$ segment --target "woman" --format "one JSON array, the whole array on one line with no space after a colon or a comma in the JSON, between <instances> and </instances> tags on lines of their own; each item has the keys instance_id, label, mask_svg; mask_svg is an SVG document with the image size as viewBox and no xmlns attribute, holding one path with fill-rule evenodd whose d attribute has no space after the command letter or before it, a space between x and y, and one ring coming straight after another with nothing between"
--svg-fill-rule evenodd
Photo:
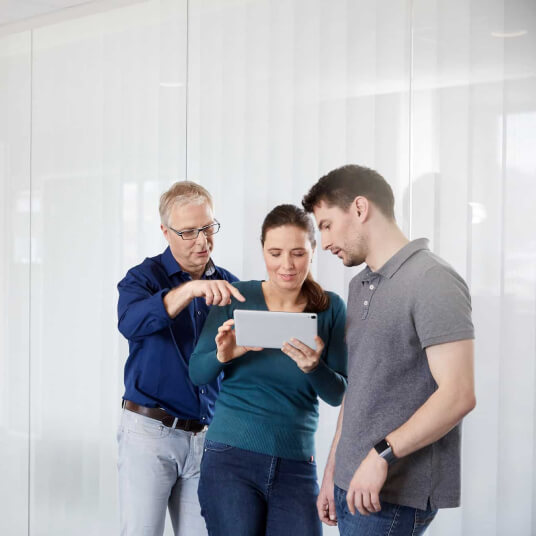
<instances>
[{"instance_id":1,"label":"woman","mask_svg":"<svg viewBox=\"0 0 536 536\"><path fill-rule=\"evenodd\" d=\"M347 356L345 341L345 306L339 295L324 291L311 277L309 270L315 246L314 229L310 217L302 210L292 205L279 205L270 212L263 223L261 240L268 276L268 280L234 283L246 299L245 304L234 301L225 307L215 307L211 309L196 349L190 360L190 376L196 385L208 384L224 371L221 391L215 407L214 418L207 433L198 492L202 510L210 536L278 536L289 534L296 536L318 536L322 531L315 505L318 489L314 456L314 436L318 420L318 396L335 407L341 403L346 386ZM315 350L293 339L280 349L262 349L237 346L233 326L233 312L236 308L293 312L315 312L318 316L318 333Z\"/></svg>"}]
</instances>

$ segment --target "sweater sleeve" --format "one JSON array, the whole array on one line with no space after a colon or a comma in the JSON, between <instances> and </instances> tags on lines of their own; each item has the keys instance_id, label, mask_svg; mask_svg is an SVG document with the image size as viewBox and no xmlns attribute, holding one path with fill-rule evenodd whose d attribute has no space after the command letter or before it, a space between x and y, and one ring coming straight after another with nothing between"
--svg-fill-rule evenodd
<instances>
[{"instance_id":1,"label":"sweater sleeve","mask_svg":"<svg viewBox=\"0 0 536 536\"><path fill-rule=\"evenodd\" d=\"M331 406L337 406L341 404L347 385L347 347L345 339L346 315L346 307L339 295L331 294L331 306L333 310L333 315L325 343L325 347L319 365L311 372L307 374L307 378L319 397Z\"/></svg>"},{"instance_id":2,"label":"sweater sleeve","mask_svg":"<svg viewBox=\"0 0 536 536\"><path fill-rule=\"evenodd\" d=\"M195 385L202 385L210 383L218 377L226 365L218 361L216 357L217 349L215 339L218 329L224 322L232 317L232 305L228 305L223 307L217 306L212 306L206 320L197 344L190 358L189 365L189 374L192 381Z\"/></svg>"}]
</instances>

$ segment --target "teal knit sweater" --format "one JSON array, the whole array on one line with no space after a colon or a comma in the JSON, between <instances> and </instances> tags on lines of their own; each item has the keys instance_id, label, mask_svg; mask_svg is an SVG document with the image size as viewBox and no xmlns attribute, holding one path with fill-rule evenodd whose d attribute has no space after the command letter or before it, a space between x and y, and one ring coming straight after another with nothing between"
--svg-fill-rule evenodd
<instances>
[{"instance_id":1,"label":"teal knit sweater","mask_svg":"<svg viewBox=\"0 0 536 536\"><path fill-rule=\"evenodd\" d=\"M212 307L195 350L190 359L190 377L195 385L208 384L224 371L221 390L216 403L214 417L206 435L208 439L251 451L289 459L306 460L314 456L314 436L318 422L318 396L331 405L336 406L341 403L346 388L347 362L347 352L345 340L346 307L339 295L329 292L330 306L326 311L318 313L318 334L326 344L318 367L310 373L303 373L293 360L278 349L265 349L259 352L250 352L224 365L217 360L215 338L218 327L232 317L234 309L267 310L260 280L234 283L246 299L243 304L234 299L230 305L223 307Z\"/></svg>"}]
</instances>

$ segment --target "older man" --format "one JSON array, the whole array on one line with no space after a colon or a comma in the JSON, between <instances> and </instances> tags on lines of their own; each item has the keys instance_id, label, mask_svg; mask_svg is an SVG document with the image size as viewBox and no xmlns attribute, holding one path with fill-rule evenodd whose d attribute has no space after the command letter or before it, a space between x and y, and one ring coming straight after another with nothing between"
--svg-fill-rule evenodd
<instances>
[{"instance_id":1,"label":"older man","mask_svg":"<svg viewBox=\"0 0 536 536\"><path fill-rule=\"evenodd\" d=\"M347 337L349 364L348 388L317 504L320 517L326 524L338 524L341 536L377 535L418 536L424 532L439 508L457 507L460 502L460 421L475 406L473 360L473 330L470 295L466 284L450 265L430 252L425 239L408 241L395 222L393 191L383 177L371 169L353 165L334 170L318 181L303 200L304 207L315 215L321 235L323 248L338 256L346 266L368 265L350 282L347 321Z\"/></svg>"},{"instance_id":2,"label":"older man","mask_svg":"<svg viewBox=\"0 0 536 536\"><path fill-rule=\"evenodd\" d=\"M191 383L188 373L188 363L211 305L227 305L233 296L244 302L243 296L230 283L237 280L233 274L215 265L211 259L214 237L220 226L213 213L213 201L207 190L193 182L176 182L160 199L161 229L169 245L162 254L144 260L141 264L130 269L119 285L118 329L129 340L129 353L124 372L125 388L122 417L118 435L119 447L119 476L121 535L159 536L163 534L166 510L168 508L175 535L194 536L207 534L197 498L199 470L206 427L212 419L214 402L219 391L219 381L197 387Z\"/></svg>"}]
</instances>

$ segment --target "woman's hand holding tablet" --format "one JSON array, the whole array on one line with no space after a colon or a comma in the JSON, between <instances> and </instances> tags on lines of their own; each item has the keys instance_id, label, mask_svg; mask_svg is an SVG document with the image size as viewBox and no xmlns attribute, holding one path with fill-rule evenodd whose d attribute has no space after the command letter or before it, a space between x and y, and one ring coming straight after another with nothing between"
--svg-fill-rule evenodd
<instances>
[{"instance_id":1,"label":"woman's hand holding tablet","mask_svg":"<svg viewBox=\"0 0 536 536\"><path fill-rule=\"evenodd\" d=\"M318 336L315 336L316 349L314 350L297 339L293 338L289 342L291 343L285 342L281 349L283 353L287 355L296 362L297 365L303 372L308 373L316 369L319 363L324 346L322 339Z\"/></svg>"},{"instance_id":2,"label":"woman's hand holding tablet","mask_svg":"<svg viewBox=\"0 0 536 536\"><path fill-rule=\"evenodd\" d=\"M217 345L217 358L220 362L225 363L243 355L249 351L261 351L263 347L238 346L236 342L236 336L233 327L235 322L233 318L225 322L218 328L218 332L215 338L215 341Z\"/></svg>"}]
</instances>

